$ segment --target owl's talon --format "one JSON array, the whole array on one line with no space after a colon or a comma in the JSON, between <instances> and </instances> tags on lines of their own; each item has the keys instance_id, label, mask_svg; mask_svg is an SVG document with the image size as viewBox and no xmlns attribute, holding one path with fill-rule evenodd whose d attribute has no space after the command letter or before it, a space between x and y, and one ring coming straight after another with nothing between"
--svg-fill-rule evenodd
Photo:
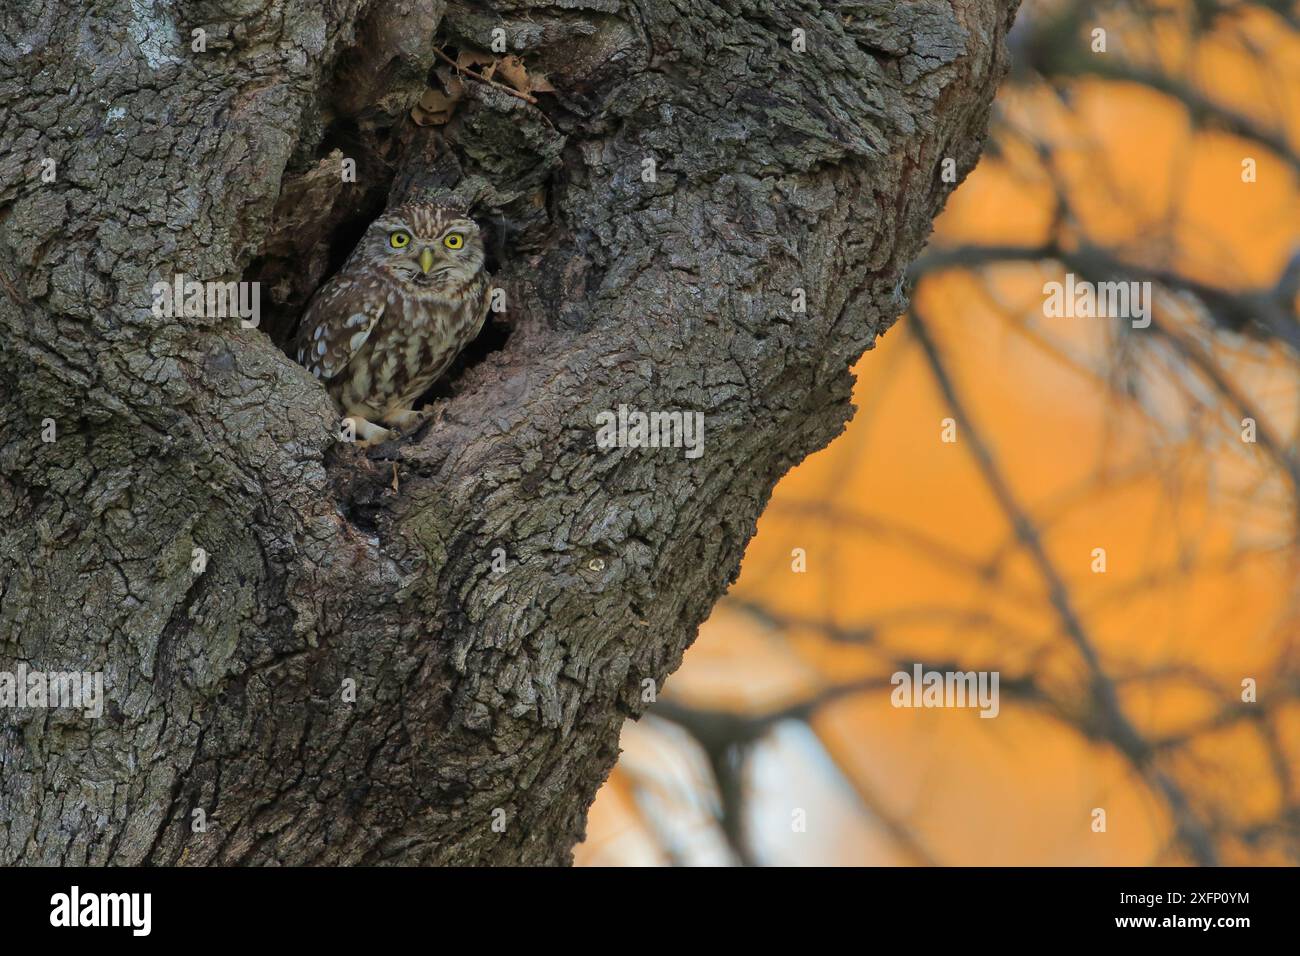
<instances>
[{"instance_id":1,"label":"owl's talon","mask_svg":"<svg viewBox=\"0 0 1300 956\"><path fill-rule=\"evenodd\" d=\"M360 416L351 416L350 420L354 423L356 442L359 447L367 447L381 443L395 437L395 433L391 430L375 424Z\"/></svg>"},{"instance_id":2,"label":"owl's talon","mask_svg":"<svg viewBox=\"0 0 1300 956\"><path fill-rule=\"evenodd\" d=\"M429 409L420 410L408 409L387 416L382 420L399 434L409 434L417 429L433 415Z\"/></svg>"}]
</instances>

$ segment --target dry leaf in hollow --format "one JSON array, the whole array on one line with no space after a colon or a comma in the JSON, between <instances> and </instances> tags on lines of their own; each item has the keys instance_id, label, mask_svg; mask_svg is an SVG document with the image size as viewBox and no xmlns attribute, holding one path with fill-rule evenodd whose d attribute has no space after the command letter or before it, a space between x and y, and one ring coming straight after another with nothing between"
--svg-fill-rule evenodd
<instances>
[{"instance_id":1,"label":"dry leaf in hollow","mask_svg":"<svg viewBox=\"0 0 1300 956\"><path fill-rule=\"evenodd\" d=\"M485 79L490 79L495 71L497 66L496 58L490 54L482 54L467 50L463 50L458 55L456 59L457 68L464 70L471 70L477 73Z\"/></svg>"},{"instance_id":2,"label":"dry leaf in hollow","mask_svg":"<svg viewBox=\"0 0 1300 956\"><path fill-rule=\"evenodd\" d=\"M435 74L447 95L454 100L459 100L465 93L465 84L460 73L447 66L437 68Z\"/></svg>"},{"instance_id":3,"label":"dry leaf in hollow","mask_svg":"<svg viewBox=\"0 0 1300 956\"><path fill-rule=\"evenodd\" d=\"M457 79L452 78L447 84L448 88L447 92L431 87L425 91L416 107L412 109L412 118L419 126L443 125L449 121L455 109L456 105L463 95L463 84Z\"/></svg>"},{"instance_id":4,"label":"dry leaf in hollow","mask_svg":"<svg viewBox=\"0 0 1300 956\"><path fill-rule=\"evenodd\" d=\"M500 59L497 71L499 76L514 89L519 92L525 94L544 92L555 93L555 89L544 74L535 72L530 73L524 63L519 57L511 55Z\"/></svg>"},{"instance_id":5,"label":"dry leaf in hollow","mask_svg":"<svg viewBox=\"0 0 1300 956\"><path fill-rule=\"evenodd\" d=\"M499 62L497 70L504 81L517 91L526 94L530 92L530 86L528 72L522 61L519 57L511 55L502 58Z\"/></svg>"}]
</instances>

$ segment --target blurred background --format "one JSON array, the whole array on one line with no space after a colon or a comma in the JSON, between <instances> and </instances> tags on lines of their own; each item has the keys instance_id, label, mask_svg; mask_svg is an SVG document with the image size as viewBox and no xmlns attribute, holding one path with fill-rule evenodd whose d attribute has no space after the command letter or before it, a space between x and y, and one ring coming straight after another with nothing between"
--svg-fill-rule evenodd
<instances>
[{"instance_id":1,"label":"blurred background","mask_svg":"<svg viewBox=\"0 0 1300 956\"><path fill-rule=\"evenodd\" d=\"M1103 865L1300 863L1300 453L1300 12L1292 2L1073 2L1027 2L1011 37L1014 68L999 96L983 161L952 198L914 272L913 306L857 366L856 416L843 436L782 480L748 550L740 577L643 720L624 726L621 761L596 800L577 862L589 865ZM892 708L890 675L919 661L928 670L998 670L1001 712L990 720L973 710ZM1080 279L1152 281L1155 301L1150 328L1102 318L1045 318L1043 285L1070 272ZM941 441L945 418L955 422L956 442Z\"/></svg>"}]
</instances>

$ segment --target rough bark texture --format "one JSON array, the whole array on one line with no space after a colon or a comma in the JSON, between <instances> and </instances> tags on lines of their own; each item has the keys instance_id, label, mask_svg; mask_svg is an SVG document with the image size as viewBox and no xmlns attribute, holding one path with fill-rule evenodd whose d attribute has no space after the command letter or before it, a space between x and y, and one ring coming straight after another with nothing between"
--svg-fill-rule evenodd
<instances>
[{"instance_id":1,"label":"rough bark texture","mask_svg":"<svg viewBox=\"0 0 1300 956\"><path fill-rule=\"evenodd\" d=\"M108 709L99 721L61 710L0 712L0 863L566 863L616 754L621 722L642 712L644 680L661 687L730 581L776 479L839 433L851 413L849 368L903 306L902 278L951 187L939 174L947 156L963 176L977 159L1015 0L845 0L501 0L494 4L281 0L48 0L4 5L0 57L0 669L103 670ZM306 297L390 194L454 187L494 226L509 314L456 379L441 419L416 439L366 452L340 441L325 390L279 350ZM557 88L531 104L475 82L452 122L434 136L404 120L441 47L489 49L493 26ZM224 318L156 319L149 288L177 273L205 280L260 278L275 301L260 330ZM705 413L705 454L691 461L679 450L597 449L595 415L618 406ZM359 183L342 185L333 170L343 155L359 158ZM193 547L211 555L203 574L190 570ZM207 52L190 51L193 29L206 30ZM806 289L807 312L792 311L793 289ZM56 421L57 441L42 442L42 420ZM806 30L806 53L791 49L794 29ZM41 182L45 158L56 160L56 181Z\"/></svg>"}]
</instances>

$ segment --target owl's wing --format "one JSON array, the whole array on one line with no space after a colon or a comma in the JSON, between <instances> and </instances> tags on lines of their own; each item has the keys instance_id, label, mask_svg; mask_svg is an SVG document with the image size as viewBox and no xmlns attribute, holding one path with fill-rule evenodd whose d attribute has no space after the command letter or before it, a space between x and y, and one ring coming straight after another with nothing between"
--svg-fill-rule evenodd
<instances>
[{"instance_id":1,"label":"owl's wing","mask_svg":"<svg viewBox=\"0 0 1300 956\"><path fill-rule=\"evenodd\" d=\"M295 359L316 377L328 382L342 372L368 339L384 312L386 304L384 298L371 295L372 291L348 278L340 276L332 280L319 290L309 306L301 322L295 345Z\"/></svg>"}]
</instances>

